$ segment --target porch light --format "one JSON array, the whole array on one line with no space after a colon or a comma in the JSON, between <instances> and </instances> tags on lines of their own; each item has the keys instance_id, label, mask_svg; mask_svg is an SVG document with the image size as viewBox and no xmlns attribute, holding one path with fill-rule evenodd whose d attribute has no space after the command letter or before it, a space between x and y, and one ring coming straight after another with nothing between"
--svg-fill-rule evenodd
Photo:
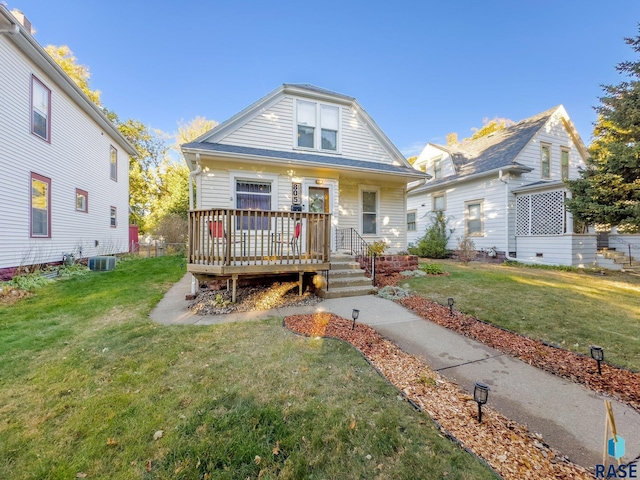
<instances>
[{"instance_id":1,"label":"porch light","mask_svg":"<svg viewBox=\"0 0 640 480\"><path fill-rule=\"evenodd\" d=\"M594 345L593 344L590 348L591 357L595 360L597 361L598 371L598 372L601 376L601 363L604 359L604 352L603 347Z\"/></svg>"},{"instance_id":2,"label":"porch light","mask_svg":"<svg viewBox=\"0 0 640 480\"><path fill-rule=\"evenodd\" d=\"M357 309L353 309L352 311L352 315L353 321L352 330L354 330L356 321L358 319L359 315L359 310Z\"/></svg>"},{"instance_id":3,"label":"porch light","mask_svg":"<svg viewBox=\"0 0 640 480\"><path fill-rule=\"evenodd\" d=\"M453 297L449 297L448 300L448 304L450 311L450 316L453 316L453 313L454 299Z\"/></svg>"},{"instance_id":4,"label":"porch light","mask_svg":"<svg viewBox=\"0 0 640 480\"><path fill-rule=\"evenodd\" d=\"M476 381L474 388L474 399L478 405L478 422L481 423L482 419L482 413L481 406L487 403L488 397L489 387L485 384Z\"/></svg>"}]
</instances>

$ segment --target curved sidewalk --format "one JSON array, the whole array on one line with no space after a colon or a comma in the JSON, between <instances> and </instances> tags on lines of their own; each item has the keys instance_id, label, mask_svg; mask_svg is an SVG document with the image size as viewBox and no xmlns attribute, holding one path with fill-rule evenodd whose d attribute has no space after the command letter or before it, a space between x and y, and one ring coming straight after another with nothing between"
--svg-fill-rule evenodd
<instances>
[{"instance_id":1,"label":"curved sidewalk","mask_svg":"<svg viewBox=\"0 0 640 480\"><path fill-rule=\"evenodd\" d=\"M326 300L314 306L290 307L265 311L212 316L196 316L188 310L185 296L190 290L190 275L186 275L167 294L150 315L152 320L165 324L188 324L207 325L325 311L350 319L353 308L360 309L359 322L372 326L382 335L395 343L406 352L423 358L430 367L471 393L475 382L480 381L490 386L489 405L515 421L527 425L530 431L541 434L545 442L565 455L572 461L586 468L592 468L602 461L605 420L604 399L611 399L619 437L626 439L626 453L623 460L630 461L640 456L640 414L628 406L592 391L583 386L542 371L519 360L421 318L394 302L373 296L354 297Z\"/></svg>"}]
</instances>

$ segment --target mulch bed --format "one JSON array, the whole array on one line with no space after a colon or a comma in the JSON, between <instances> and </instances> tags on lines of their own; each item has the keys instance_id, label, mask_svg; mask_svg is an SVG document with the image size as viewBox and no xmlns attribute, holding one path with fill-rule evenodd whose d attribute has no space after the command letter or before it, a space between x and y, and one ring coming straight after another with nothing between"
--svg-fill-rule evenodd
<instances>
[{"instance_id":1,"label":"mulch bed","mask_svg":"<svg viewBox=\"0 0 640 480\"><path fill-rule=\"evenodd\" d=\"M418 296L414 296L397 300L402 305L423 318L478 341L488 346L518 358L539 368L577 383L583 384L596 391L613 397L628 404L640 412L640 375L628 370L602 363L602 375L598 374L596 362L591 358L534 340L483 322L474 317L455 311L453 316L450 315L449 308Z\"/></svg>"},{"instance_id":2,"label":"mulch bed","mask_svg":"<svg viewBox=\"0 0 640 480\"><path fill-rule=\"evenodd\" d=\"M477 407L472 397L461 390L458 386L431 370L419 359L404 352L392 343L384 339L372 328L359 322L352 331L353 321L324 312L311 315L293 315L285 318L285 326L293 331L306 335L338 338L348 342L358 349L372 364L376 369L394 385L415 405L434 419L447 434L452 436L466 448L485 460L499 475L508 480L551 478L558 479L587 479L593 477L588 471L574 464L544 443L541 437L528 431L526 427L512 421L485 405L482 424L476 421Z\"/></svg>"}]
</instances>

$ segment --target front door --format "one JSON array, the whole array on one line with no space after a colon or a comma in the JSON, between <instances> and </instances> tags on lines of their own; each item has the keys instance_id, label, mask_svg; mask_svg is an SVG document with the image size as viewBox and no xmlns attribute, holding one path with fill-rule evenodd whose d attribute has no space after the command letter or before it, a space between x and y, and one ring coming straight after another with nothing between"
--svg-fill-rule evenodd
<instances>
[{"instance_id":1,"label":"front door","mask_svg":"<svg viewBox=\"0 0 640 480\"><path fill-rule=\"evenodd\" d=\"M309 186L308 193L308 209L309 213L330 213L330 201L329 188L325 187ZM312 255L323 251L323 248L325 239L324 222L317 218L310 218L310 229L309 248Z\"/></svg>"}]
</instances>

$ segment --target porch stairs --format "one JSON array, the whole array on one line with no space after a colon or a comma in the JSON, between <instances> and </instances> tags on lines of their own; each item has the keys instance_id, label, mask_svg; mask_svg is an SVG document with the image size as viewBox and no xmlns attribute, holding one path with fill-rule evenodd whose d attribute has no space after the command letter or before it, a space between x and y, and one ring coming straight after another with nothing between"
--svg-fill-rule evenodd
<instances>
[{"instance_id":1,"label":"porch stairs","mask_svg":"<svg viewBox=\"0 0 640 480\"><path fill-rule=\"evenodd\" d=\"M365 271L361 269L359 265L351 255L338 253L331 256L331 268L328 273L328 289L325 287L318 290L317 293L320 297L327 299L366 295L374 293L374 288L371 279L365 276Z\"/></svg>"},{"instance_id":2,"label":"porch stairs","mask_svg":"<svg viewBox=\"0 0 640 480\"><path fill-rule=\"evenodd\" d=\"M625 271L626 272L640 274L640 261L632 256L631 260L625 252L608 249L600 249L596 256L596 265L601 268L605 268L611 270Z\"/></svg>"}]
</instances>

